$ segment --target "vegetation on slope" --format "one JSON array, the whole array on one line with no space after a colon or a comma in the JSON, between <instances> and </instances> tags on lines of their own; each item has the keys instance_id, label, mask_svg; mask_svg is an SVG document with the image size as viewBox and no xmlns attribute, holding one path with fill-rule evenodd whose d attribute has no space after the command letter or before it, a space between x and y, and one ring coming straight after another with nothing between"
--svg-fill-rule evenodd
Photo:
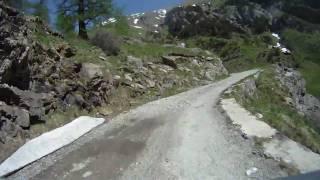
<instances>
[{"instance_id":1,"label":"vegetation on slope","mask_svg":"<svg viewBox=\"0 0 320 180\"><path fill-rule=\"evenodd\" d=\"M300 32L291 29L287 29L282 33L285 41L288 46L293 50L293 54L300 65L300 70L306 80L307 84L307 91L315 96L320 97L320 50L319 52L320 46L320 32L306 33Z\"/></svg>"},{"instance_id":2,"label":"vegetation on slope","mask_svg":"<svg viewBox=\"0 0 320 180\"><path fill-rule=\"evenodd\" d=\"M288 137L308 147L315 152L320 153L320 131L304 116L298 113L296 109L292 107L286 102L285 98L288 97L288 91L283 87L279 85L279 81L275 77L274 67L269 67L264 69L264 70L255 81L256 85L256 89L253 96L248 97L243 94L243 90L239 87L234 89L231 96L237 98L235 99L254 115L258 113L263 115L263 120L276 129L281 132Z\"/></svg>"}]
</instances>

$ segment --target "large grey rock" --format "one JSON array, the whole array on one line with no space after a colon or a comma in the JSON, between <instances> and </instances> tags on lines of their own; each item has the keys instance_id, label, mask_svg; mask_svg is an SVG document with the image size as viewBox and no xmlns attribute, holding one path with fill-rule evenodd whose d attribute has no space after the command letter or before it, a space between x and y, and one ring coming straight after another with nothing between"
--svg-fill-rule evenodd
<instances>
[{"instance_id":1,"label":"large grey rock","mask_svg":"<svg viewBox=\"0 0 320 180\"><path fill-rule=\"evenodd\" d=\"M103 76L103 72L101 66L97 65L98 64L88 63L83 63L81 69L80 74L83 78L90 79L91 79L97 76Z\"/></svg>"},{"instance_id":2,"label":"large grey rock","mask_svg":"<svg viewBox=\"0 0 320 180\"><path fill-rule=\"evenodd\" d=\"M18 132L22 130L22 128L24 129L29 127L30 125L30 115L28 111L24 109L21 109L15 106L9 106L3 102L0 101L0 122L1 120L0 127L0 142L5 143L7 139L7 137L9 137L13 138L17 136Z\"/></svg>"},{"instance_id":3,"label":"large grey rock","mask_svg":"<svg viewBox=\"0 0 320 180\"><path fill-rule=\"evenodd\" d=\"M178 67L177 63L176 62L176 57L174 56L162 56L162 60L163 64L170 66L175 69L179 68Z\"/></svg>"},{"instance_id":4,"label":"large grey rock","mask_svg":"<svg viewBox=\"0 0 320 180\"><path fill-rule=\"evenodd\" d=\"M141 69L143 68L143 61L139 58L138 58L131 56L127 56L127 61L129 64L130 65L140 70Z\"/></svg>"},{"instance_id":5,"label":"large grey rock","mask_svg":"<svg viewBox=\"0 0 320 180\"><path fill-rule=\"evenodd\" d=\"M282 65L278 65L276 66L277 78L280 80L281 84L287 88L291 97L293 105L299 112L305 115L310 119L312 120L315 125L319 128L320 128L320 100L310 94L308 94L305 87L306 83L301 74L296 70L292 68L288 68Z\"/></svg>"},{"instance_id":6,"label":"large grey rock","mask_svg":"<svg viewBox=\"0 0 320 180\"><path fill-rule=\"evenodd\" d=\"M243 83L242 86L240 86L242 90L244 95L246 96L244 97L250 97L254 96L255 92L256 92L257 88L255 80L252 78L248 78L250 79L246 79Z\"/></svg>"},{"instance_id":7,"label":"large grey rock","mask_svg":"<svg viewBox=\"0 0 320 180\"><path fill-rule=\"evenodd\" d=\"M24 91L19 89L15 87L4 84L0 84L0 101L6 102L8 105L13 106L21 107L29 112L31 120L37 121L40 120L40 121L44 120L43 117L45 115L46 107L50 107L50 103L54 102L53 101L53 97L51 94L43 93L35 93L31 91Z\"/></svg>"}]
</instances>

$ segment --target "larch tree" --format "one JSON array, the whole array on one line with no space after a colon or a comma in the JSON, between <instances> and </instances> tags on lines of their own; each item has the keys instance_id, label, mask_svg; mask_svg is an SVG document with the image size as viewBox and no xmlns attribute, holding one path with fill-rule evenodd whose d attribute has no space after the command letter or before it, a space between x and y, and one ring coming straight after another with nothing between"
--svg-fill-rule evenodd
<instances>
[{"instance_id":1,"label":"larch tree","mask_svg":"<svg viewBox=\"0 0 320 180\"><path fill-rule=\"evenodd\" d=\"M99 22L107 17L112 14L113 10L112 5L112 0L63 0L58 6L59 11L58 14L58 19L57 26L63 26L57 29L68 29L72 26L78 25L74 27L73 28L78 30L78 36L84 39L88 39L87 28L91 25L96 24L94 23ZM67 27L62 27L66 25ZM62 21L66 21L65 23Z\"/></svg>"},{"instance_id":2,"label":"larch tree","mask_svg":"<svg viewBox=\"0 0 320 180\"><path fill-rule=\"evenodd\" d=\"M44 21L48 23L49 23L49 11L47 5L47 1L45 0L40 0L37 2L35 2L31 4L31 7L33 10L32 14L39 17Z\"/></svg>"}]
</instances>

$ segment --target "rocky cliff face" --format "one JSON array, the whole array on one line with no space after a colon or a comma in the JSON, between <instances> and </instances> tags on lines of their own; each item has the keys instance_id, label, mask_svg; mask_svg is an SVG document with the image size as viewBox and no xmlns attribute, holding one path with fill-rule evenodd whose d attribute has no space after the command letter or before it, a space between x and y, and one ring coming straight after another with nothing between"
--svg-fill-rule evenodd
<instances>
[{"instance_id":1,"label":"rocky cliff face","mask_svg":"<svg viewBox=\"0 0 320 180\"><path fill-rule=\"evenodd\" d=\"M277 77L279 80L282 86L283 86L287 89L289 93L289 97L286 98L286 103L295 108L300 113L308 117L317 128L320 129L320 101L315 97L310 94L307 93L305 85L306 85L306 82L298 71L292 68L287 68L287 67L280 64L280 65L276 66Z\"/></svg>"},{"instance_id":2,"label":"rocky cliff face","mask_svg":"<svg viewBox=\"0 0 320 180\"><path fill-rule=\"evenodd\" d=\"M71 105L75 105L80 107L89 109L93 107L101 105L108 102L108 97L112 88L112 80L105 79L100 73L92 77L81 77L80 71L86 68L81 64L70 62L64 58L69 57L74 55L74 50L67 45L56 48L46 48L40 44L32 41L30 37L31 31L29 24L38 23L46 30L48 34L55 35L59 35L50 31L43 25L39 19L33 18L27 19L14 9L7 6L0 2L0 119L0 142L4 143L10 139L22 134L33 124L45 121L45 115L50 112L54 111L58 108L66 108Z\"/></svg>"},{"instance_id":3,"label":"rocky cliff face","mask_svg":"<svg viewBox=\"0 0 320 180\"><path fill-rule=\"evenodd\" d=\"M306 2L295 3L283 0L281 1L235 0L227 0L218 7L214 3L197 0L197 4L195 4L182 7L177 7L168 12L165 23L169 27L169 31L172 35L180 37L188 37L198 35L216 35L225 36L233 32L261 33L267 31L279 31L287 28L291 28L303 31L308 31L319 30L318 26L313 24L318 24L319 16L320 12L316 5Z\"/></svg>"},{"instance_id":4,"label":"rocky cliff face","mask_svg":"<svg viewBox=\"0 0 320 180\"><path fill-rule=\"evenodd\" d=\"M170 33L175 36L180 37L188 37L198 35L216 35L227 36L233 32L245 32L245 29L235 22L230 20L226 18L221 14L214 12L210 4L206 4L198 5L194 4L194 5L173 8L167 15L164 22L168 27Z\"/></svg>"}]
</instances>

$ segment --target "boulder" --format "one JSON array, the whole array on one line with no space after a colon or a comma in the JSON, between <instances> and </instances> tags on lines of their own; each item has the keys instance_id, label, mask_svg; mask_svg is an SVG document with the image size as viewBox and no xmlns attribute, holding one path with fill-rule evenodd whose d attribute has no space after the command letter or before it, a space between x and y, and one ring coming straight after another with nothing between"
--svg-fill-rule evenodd
<instances>
[{"instance_id":1,"label":"boulder","mask_svg":"<svg viewBox=\"0 0 320 180\"><path fill-rule=\"evenodd\" d=\"M20 109L19 107L14 106L10 106L5 103L0 101L0 142L5 143L6 143L8 138L7 137L13 138L17 136L17 134L25 129L30 127L30 115L28 111L24 109Z\"/></svg>"},{"instance_id":2,"label":"boulder","mask_svg":"<svg viewBox=\"0 0 320 180\"><path fill-rule=\"evenodd\" d=\"M142 69L143 67L143 61L139 58L138 58L131 56L127 56L127 60L128 64L138 69Z\"/></svg>"},{"instance_id":3,"label":"boulder","mask_svg":"<svg viewBox=\"0 0 320 180\"><path fill-rule=\"evenodd\" d=\"M9 106L3 102L0 102L0 115L9 119L12 121L16 122L17 125L23 128L28 128L30 125L30 116L28 111L24 109L21 109L15 106Z\"/></svg>"},{"instance_id":4,"label":"boulder","mask_svg":"<svg viewBox=\"0 0 320 180\"><path fill-rule=\"evenodd\" d=\"M68 44L62 44L60 45L56 48L56 49L58 53L67 58L69 58L75 55L76 55L76 49L72 47Z\"/></svg>"},{"instance_id":5,"label":"boulder","mask_svg":"<svg viewBox=\"0 0 320 180\"><path fill-rule=\"evenodd\" d=\"M50 105L53 101L53 97L51 94L43 93L35 93L31 91L24 91L12 86L9 86L5 84L0 84L0 101L6 102L9 105L16 106L20 107L29 111L30 116L31 120L38 121L43 121L44 119L45 111L46 113L46 108L50 108L48 110L52 107Z\"/></svg>"},{"instance_id":6,"label":"boulder","mask_svg":"<svg viewBox=\"0 0 320 180\"><path fill-rule=\"evenodd\" d=\"M132 82L133 80L130 74L129 75L128 73L124 75L124 79L129 82Z\"/></svg>"},{"instance_id":7,"label":"boulder","mask_svg":"<svg viewBox=\"0 0 320 180\"><path fill-rule=\"evenodd\" d=\"M153 80L147 79L146 78L147 87L149 88L153 88L157 85L156 84Z\"/></svg>"},{"instance_id":8,"label":"boulder","mask_svg":"<svg viewBox=\"0 0 320 180\"><path fill-rule=\"evenodd\" d=\"M81 77L87 79L91 79L97 76L103 76L103 72L101 66L91 63L83 63L81 69L80 73Z\"/></svg>"},{"instance_id":9,"label":"boulder","mask_svg":"<svg viewBox=\"0 0 320 180\"><path fill-rule=\"evenodd\" d=\"M254 96L257 89L256 83L254 79L252 78L248 78L250 79L246 79L240 87L241 87L241 89L242 93L240 94L245 94L243 95L247 98L252 98Z\"/></svg>"},{"instance_id":10,"label":"boulder","mask_svg":"<svg viewBox=\"0 0 320 180\"><path fill-rule=\"evenodd\" d=\"M162 56L162 60L163 64L167 65L175 69L179 68L178 67L176 61L176 57L174 56Z\"/></svg>"}]
</instances>

